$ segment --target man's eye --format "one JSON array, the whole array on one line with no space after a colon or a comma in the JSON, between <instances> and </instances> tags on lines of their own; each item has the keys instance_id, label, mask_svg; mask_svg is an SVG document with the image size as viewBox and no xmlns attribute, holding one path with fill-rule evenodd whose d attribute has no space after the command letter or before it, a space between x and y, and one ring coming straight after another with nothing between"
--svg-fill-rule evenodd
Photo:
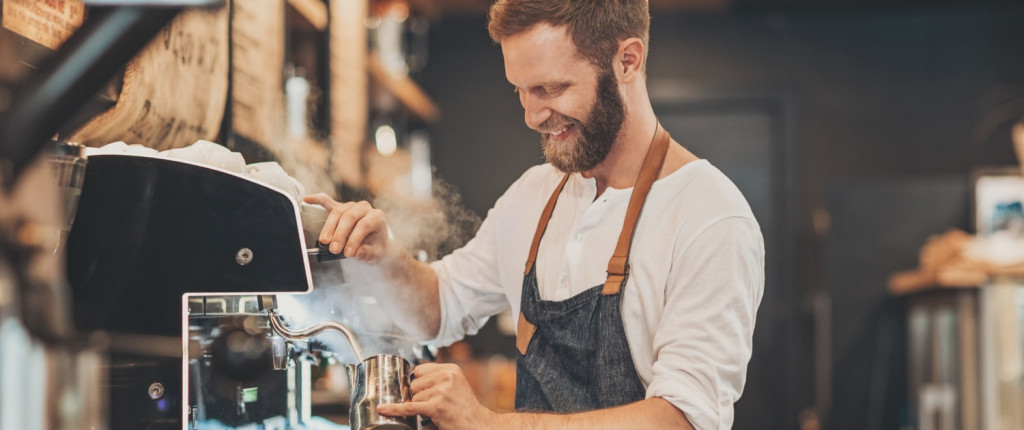
<instances>
[{"instance_id":1,"label":"man's eye","mask_svg":"<svg viewBox=\"0 0 1024 430\"><path fill-rule=\"evenodd\" d=\"M544 88L545 93L550 94L557 94L563 92L569 86L565 85L555 85L557 86L553 86Z\"/></svg>"}]
</instances>

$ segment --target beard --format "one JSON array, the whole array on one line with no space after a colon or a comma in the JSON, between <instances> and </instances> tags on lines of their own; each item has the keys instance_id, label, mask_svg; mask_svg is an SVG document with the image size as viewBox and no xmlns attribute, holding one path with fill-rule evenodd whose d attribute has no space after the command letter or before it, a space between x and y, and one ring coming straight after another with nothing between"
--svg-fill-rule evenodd
<instances>
[{"instance_id":1,"label":"beard","mask_svg":"<svg viewBox=\"0 0 1024 430\"><path fill-rule=\"evenodd\" d=\"M617 137L625 118L625 107L621 95L618 90L616 79L612 71L607 70L599 76L595 103L583 121L556 113L539 127L542 132L542 146L545 159L560 171L567 173L575 173L587 171L594 168L607 157ZM554 142L550 132L564 129L571 125L575 130L577 135L562 142Z\"/></svg>"}]
</instances>

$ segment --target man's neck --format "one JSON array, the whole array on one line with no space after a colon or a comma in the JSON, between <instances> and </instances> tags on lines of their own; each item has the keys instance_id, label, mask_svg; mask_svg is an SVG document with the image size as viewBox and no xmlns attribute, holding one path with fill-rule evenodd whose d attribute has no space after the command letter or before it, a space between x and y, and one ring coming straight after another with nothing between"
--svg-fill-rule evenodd
<instances>
[{"instance_id":1,"label":"man's neck","mask_svg":"<svg viewBox=\"0 0 1024 430\"><path fill-rule=\"evenodd\" d=\"M594 178L597 186L597 192L596 196L600 196L609 187L620 189L632 187L657 129L657 120L651 109L646 112L635 112L631 117L624 121L617 138L605 160L592 169L581 173L585 177Z\"/></svg>"}]
</instances>

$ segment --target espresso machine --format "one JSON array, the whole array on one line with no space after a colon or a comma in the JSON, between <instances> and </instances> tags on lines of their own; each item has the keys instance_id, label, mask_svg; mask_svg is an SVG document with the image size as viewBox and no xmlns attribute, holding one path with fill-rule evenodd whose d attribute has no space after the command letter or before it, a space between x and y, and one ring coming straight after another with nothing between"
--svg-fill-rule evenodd
<instances>
[{"instance_id":1,"label":"espresso machine","mask_svg":"<svg viewBox=\"0 0 1024 430\"><path fill-rule=\"evenodd\" d=\"M286 194L241 176L168 158L111 154L89 156L75 219L67 242L67 267L75 326L83 330L106 332L110 338L109 397L111 406L110 423L113 428L179 428L197 419L189 406L185 372L189 365L188 346L189 320L183 317L183 310L204 314L245 314L239 300L219 302L198 300L192 296L211 294L231 296L266 293L306 293L313 287L296 205ZM240 369L241 379L255 378L257 370L243 370L262 344L240 344L249 349L236 362L226 353L227 366Z\"/></svg>"},{"instance_id":2,"label":"espresso machine","mask_svg":"<svg viewBox=\"0 0 1024 430\"><path fill-rule=\"evenodd\" d=\"M90 10L90 16L58 50L47 52L4 29L0 29L0 111L0 352L0 429L109 429L106 412L119 406L109 404L101 386L105 380L107 341L104 333L80 330L72 324L70 294L65 276L64 259L67 207L61 208L62 191L54 177L79 171L73 163L55 175L46 161L53 156L69 162L77 155L54 148L48 141L92 100L92 96L185 7L223 4L222 0L163 1L158 8L145 7L136 2L109 2Z\"/></svg>"},{"instance_id":3,"label":"espresso machine","mask_svg":"<svg viewBox=\"0 0 1024 430\"><path fill-rule=\"evenodd\" d=\"M345 369L344 394L333 399L357 423L375 421L359 428L418 429L416 417L392 420L375 416L375 402L407 400L411 365L423 358L423 350L390 322L364 286L348 285L344 279L345 263L315 241L327 213L319 207L300 204L283 191L246 176L182 160L147 155L103 154L89 156L76 214L67 245L67 266L76 328L104 332L110 340L107 391L111 406L109 417L111 428L238 428L269 429L332 428L314 415L314 377L330 367ZM395 393L367 394L364 388L387 373Z\"/></svg>"},{"instance_id":4,"label":"espresso machine","mask_svg":"<svg viewBox=\"0 0 1024 430\"><path fill-rule=\"evenodd\" d=\"M0 241L0 429L336 428L316 419L314 373L356 362L352 346L327 334L284 337L272 326L271 309L283 331L292 334L334 319L352 327L367 356L398 356L407 362L417 360L416 344L399 334L366 292L342 284L343 263L324 261L323 250L304 237L302 209L291 196L250 178L190 163L158 157L109 154L84 156L71 146L46 151L47 142L63 129L73 129L92 97L106 83L185 7L220 6L224 0L173 0L146 2L111 1L94 2L83 25L57 50L36 63L19 54L11 64L0 62ZM6 54L27 46L0 30L0 46ZM327 401L339 404L378 398L347 394ZM72 208L77 195L77 209L61 212L61 199ZM56 183L46 161L59 166Z\"/></svg>"}]
</instances>

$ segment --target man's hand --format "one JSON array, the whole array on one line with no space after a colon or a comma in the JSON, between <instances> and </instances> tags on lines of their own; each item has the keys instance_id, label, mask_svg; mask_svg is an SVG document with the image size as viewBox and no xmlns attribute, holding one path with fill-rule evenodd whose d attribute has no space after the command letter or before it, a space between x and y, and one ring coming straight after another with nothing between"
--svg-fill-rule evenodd
<instances>
[{"instance_id":1,"label":"man's hand","mask_svg":"<svg viewBox=\"0 0 1024 430\"><path fill-rule=\"evenodd\" d=\"M406 416L419 415L431 418L438 428L446 430L474 430L496 428L499 415L485 407L479 402L460 368L454 364L445 364L425 363L416 367L414 371L415 379L411 382L412 401L399 404L380 404L377 409L379 413L389 416Z\"/></svg>"},{"instance_id":2,"label":"man's hand","mask_svg":"<svg viewBox=\"0 0 1024 430\"><path fill-rule=\"evenodd\" d=\"M427 340L436 337L440 329L440 303L437 274L430 266L413 258L398 241L390 237L387 222L383 211L374 208L367 202L338 203L323 193L304 197L306 203L320 205L329 211L318 240L329 245L330 252L342 254L366 264L354 264L346 269L346 281L356 284L373 285L372 293L388 315L409 334L419 340Z\"/></svg>"},{"instance_id":3,"label":"man's hand","mask_svg":"<svg viewBox=\"0 0 1024 430\"><path fill-rule=\"evenodd\" d=\"M320 243L329 244L330 252L335 254L342 253L347 257L356 259L371 264L379 263L389 252L389 241L386 217L382 211L374 208L367 201L340 203L323 193L303 197L306 203L317 204L327 209L329 213L319 237Z\"/></svg>"},{"instance_id":4,"label":"man's hand","mask_svg":"<svg viewBox=\"0 0 1024 430\"><path fill-rule=\"evenodd\" d=\"M388 416L408 416L419 415L430 418L440 430L480 430L506 428L525 430L591 428L596 429L630 430L643 428L694 430L682 412L666 400L655 397L617 407L570 414L538 413L497 413L483 406L477 399L458 365L426 363L416 367L414 371L415 378L410 387L413 394L412 401L398 404L382 404L377 407L378 413Z\"/></svg>"}]
</instances>

